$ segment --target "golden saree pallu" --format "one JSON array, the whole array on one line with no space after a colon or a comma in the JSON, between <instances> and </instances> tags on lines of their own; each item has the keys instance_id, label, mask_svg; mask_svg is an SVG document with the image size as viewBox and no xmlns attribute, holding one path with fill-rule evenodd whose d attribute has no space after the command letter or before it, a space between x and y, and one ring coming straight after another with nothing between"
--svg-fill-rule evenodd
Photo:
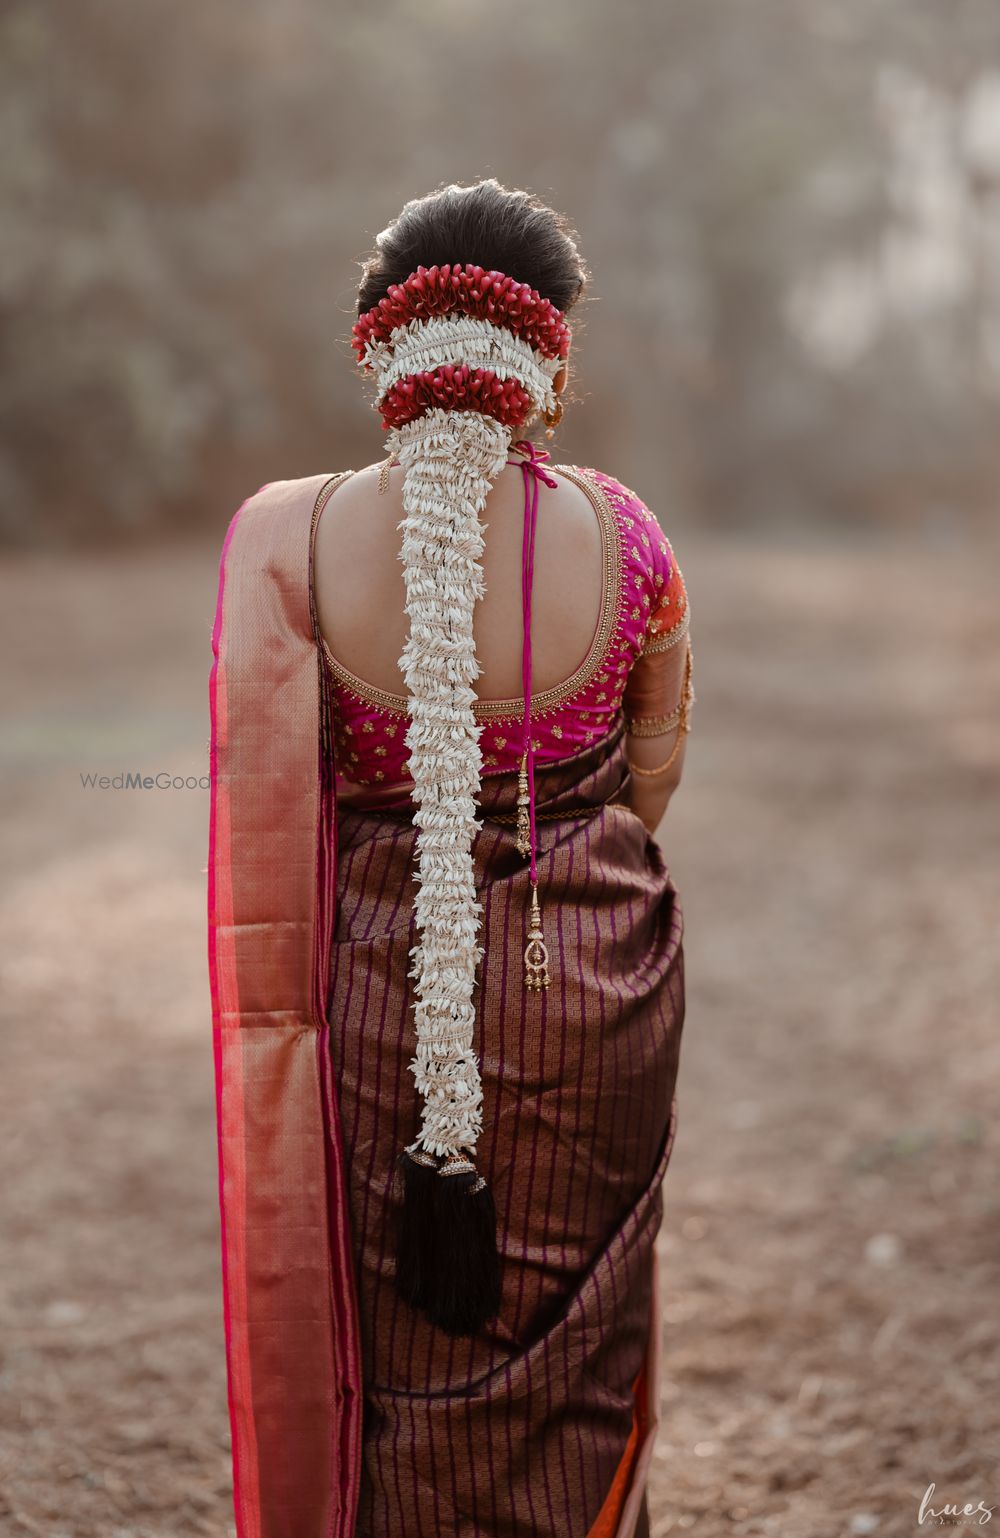
<instances>
[{"instance_id":1,"label":"golden saree pallu","mask_svg":"<svg viewBox=\"0 0 1000 1538\"><path fill-rule=\"evenodd\" d=\"M413 1078L413 874L419 829L411 810L356 791L339 809L331 681L317 625L311 578L315 530L337 477L321 476L266 485L236 513L223 546L211 676L211 804L208 905L228 1389L237 1538L633 1538L659 1422L661 1312L655 1243L676 1123L675 1088L684 1005L681 907L660 850L633 812L615 800L628 777L623 733L533 767L531 827L526 826L516 772L485 776L470 850L483 956L475 1000L475 1046L484 1110L476 1162L495 1203L501 1291L497 1316L465 1337L446 1334L394 1286L402 1194L397 1153L416 1138L421 1113ZM525 986L526 942L548 985ZM537 936L531 933L538 883L544 896Z\"/></svg>"},{"instance_id":2,"label":"golden saree pallu","mask_svg":"<svg viewBox=\"0 0 1000 1538\"><path fill-rule=\"evenodd\" d=\"M238 1538L353 1538L361 1469L362 1388L356 1287L337 1096L332 1074L325 997L334 914L336 831L328 732L314 632L309 574L311 513L326 476L311 482L274 482L244 504L231 524L222 553L211 679L211 801L209 847L209 955L215 1054L225 1317Z\"/></svg>"}]
</instances>

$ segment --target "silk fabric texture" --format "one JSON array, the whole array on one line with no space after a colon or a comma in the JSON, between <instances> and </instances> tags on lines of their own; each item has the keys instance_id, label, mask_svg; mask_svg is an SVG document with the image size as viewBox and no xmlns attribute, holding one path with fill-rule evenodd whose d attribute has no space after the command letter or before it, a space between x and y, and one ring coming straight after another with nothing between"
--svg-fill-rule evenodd
<instances>
[{"instance_id":1,"label":"silk fabric texture","mask_svg":"<svg viewBox=\"0 0 1000 1538\"><path fill-rule=\"evenodd\" d=\"M658 1426L661 1352L657 1234L676 1123L675 1088L684 1002L681 904L658 846L620 797L628 776L621 730L538 772L539 872L557 967L548 993L526 996L521 986L521 920L529 872L502 817L514 808L516 777L499 774L484 782L474 864L486 911L477 1041L485 1096L484 1159L497 1204L504 1305L482 1336L460 1341L442 1335L399 1300L391 1283L391 1233L400 1194L394 1156L416 1127L417 1103L407 1066L413 1045L408 980L414 826L394 808L337 805L330 676L318 633L311 581L314 530L335 476L269 483L240 507L224 541L213 639L208 920L216 1088L226 1350L237 1538L473 1538L633 1538Z\"/></svg>"}]
</instances>

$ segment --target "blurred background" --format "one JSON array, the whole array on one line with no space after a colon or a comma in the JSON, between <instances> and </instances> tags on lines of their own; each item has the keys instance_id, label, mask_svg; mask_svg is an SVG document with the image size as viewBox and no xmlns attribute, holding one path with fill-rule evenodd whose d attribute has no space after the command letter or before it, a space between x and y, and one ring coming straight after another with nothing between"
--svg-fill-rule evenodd
<instances>
[{"instance_id":1,"label":"blurred background","mask_svg":"<svg viewBox=\"0 0 1000 1538\"><path fill-rule=\"evenodd\" d=\"M219 549L231 514L264 481L365 465L380 457L380 433L348 348L359 262L404 201L443 183L494 175L566 210L594 276L575 318L573 400L552 449L555 460L609 469L650 503L672 539L691 594L696 703L685 778L659 833L687 915L688 997L677 1147L664 1193L664 1413L650 1502L654 1532L813 1538L926 1532L919 1503L1000 1507L997 1150L1000 863L996 484L1000 454L1000 11L992 0L617 0L318 4L9 0L0 14L0 540L0 618L5 634L2 761L3 1277L0 1283L0 1533L58 1538L227 1538L232 1528L220 1279L210 1004L205 957L208 677ZM192 781L171 791L97 790L86 777L126 771Z\"/></svg>"}]
</instances>

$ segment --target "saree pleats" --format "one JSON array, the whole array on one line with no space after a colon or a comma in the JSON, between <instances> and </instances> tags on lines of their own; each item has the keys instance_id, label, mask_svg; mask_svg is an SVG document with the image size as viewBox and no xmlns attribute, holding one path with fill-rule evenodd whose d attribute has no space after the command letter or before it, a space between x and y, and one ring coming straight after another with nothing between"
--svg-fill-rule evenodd
<instances>
[{"instance_id":1,"label":"saree pleats","mask_svg":"<svg viewBox=\"0 0 1000 1538\"><path fill-rule=\"evenodd\" d=\"M658 1417L659 1317L654 1308L654 1243L662 1215L661 1185L674 1139L674 1095L684 1004L681 908L658 846L627 806L609 804L627 775L622 736L538 772L540 890L553 976L547 993L529 993L521 982L528 866L514 848L514 829L489 814L510 814L517 790L512 775L488 778L480 801L485 823L473 847L485 942L477 1036L485 1100L481 1157L497 1203L504 1290L500 1317L477 1338L447 1338L397 1299L392 1283L392 1228L400 1196L393 1154L413 1135L417 1110L411 1077L412 1025L406 974L412 931L413 828L407 817L353 807L340 815L338 900L329 1007L356 1248L365 1391L364 1468L356 1538L428 1538L439 1533L520 1538L628 1538L638 1510L638 1470L646 1468ZM560 807L584 814L557 819Z\"/></svg>"}]
</instances>

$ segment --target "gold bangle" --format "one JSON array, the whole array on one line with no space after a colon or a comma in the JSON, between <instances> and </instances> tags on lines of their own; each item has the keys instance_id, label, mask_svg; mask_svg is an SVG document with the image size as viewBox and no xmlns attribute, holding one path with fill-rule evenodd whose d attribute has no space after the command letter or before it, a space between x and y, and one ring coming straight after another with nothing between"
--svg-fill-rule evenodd
<instances>
[{"instance_id":1,"label":"gold bangle","mask_svg":"<svg viewBox=\"0 0 1000 1538\"><path fill-rule=\"evenodd\" d=\"M629 735L640 737L652 737L668 734L680 723L684 710L683 703L667 716L626 718L626 730Z\"/></svg>"}]
</instances>

